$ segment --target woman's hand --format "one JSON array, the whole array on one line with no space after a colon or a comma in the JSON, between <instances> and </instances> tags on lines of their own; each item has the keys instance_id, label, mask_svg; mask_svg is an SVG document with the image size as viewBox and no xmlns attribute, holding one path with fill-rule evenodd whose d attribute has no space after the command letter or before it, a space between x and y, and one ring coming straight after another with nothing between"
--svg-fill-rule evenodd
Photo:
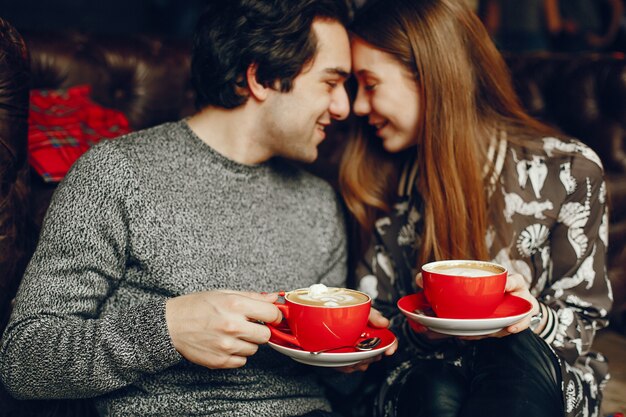
<instances>
[{"instance_id":1,"label":"woman's hand","mask_svg":"<svg viewBox=\"0 0 626 417\"><path fill-rule=\"evenodd\" d=\"M436 332L435 332L420 324L412 325L411 328L422 336L430 340L437 340L449 338L454 336L448 335ZM416 275L415 280L417 287L423 288L423 280L421 272Z\"/></svg>"},{"instance_id":2,"label":"woman's hand","mask_svg":"<svg viewBox=\"0 0 626 417\"><path fill-rule=\"evenodd\" d=\"M341 367L335 368L339 371L345 373L351 373L357 371L365 371L371 363L381 360L383 356L389 356L395 353L397 349L397 342L392 344L381 354L369 359L367 359L350 366ZM378 310L373 308L370 310L369 321L369 325L376 328L387 328L390 324L389 320L382 315Z\"/></svg>"},{"instance_id":3,"label":"woman's hand","mask_svg":"<svg viewBox=\"0 0 626 417\"><path fill-rule=\"evenodd\" d=\"M532 316L537 314L540 310L539 304L536 298L530 293L528 284L521 274L510 274L507 278L505 289L505 292L527 300L532 304L531 312L523 319L493 334L482 336L476 336L460 337L461 339L468 340L476 340L488 337L503 337L520 332L528 328L530 324L530 320Z\"/></svg>"},{"instance_id":4,"label":"woman's hand","mask_svg":"<svg viewBox=\"0 0 626 417\"><path fill-rule=\"evenodd\" d=\"M420 288L423 288L423 282L422 273L420 272L416 274L415 280L416 286Z\"/></svg>"},{"instance_id":5,"label":"woman's hand","mask_svg":"<svg viewBox=\"0 0 626 417\"><path fill-rule=\"evenodd\" d=\"M507 279L507 282L505 288L505 293L509 293L515 296L525 299L531 303L532 307L530 314L520 321L509 326L502 330L507 332L506 335L520 332L529 327L530 323L531 317L539 313L540 309L538 301L530 292L527 282L521 274L510 274Z\"/></svg>"},{"instance_id":6,"label":"woman's hand","mask_svg":"<svg viewBox=\"0 0 626 417\"><path fill-rule=\"evenodd\" d=\"M532 304L532 308L530 314L526 317L518 322L511 325L493 334L481 336L469 336L459 337L460 339L469 340L476 340L488 337L503 337L520 332L529 327L531 317L539 312L539 304L536 298L530 292L527 282L522 275L516 273L508 275L505 287L505 292L527 300ZM430 331L421 333L430 339L438 339L449 336ZM417 273L415 280L418 287L423 287L423 282L421 273Z\"/></svg>"}]
</instances>

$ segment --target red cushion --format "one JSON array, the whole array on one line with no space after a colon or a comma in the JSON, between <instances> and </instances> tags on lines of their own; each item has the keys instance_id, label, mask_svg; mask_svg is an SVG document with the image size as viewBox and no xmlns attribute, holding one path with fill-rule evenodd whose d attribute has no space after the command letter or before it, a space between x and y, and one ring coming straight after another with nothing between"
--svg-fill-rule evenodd
<instances>
[{"instance_id":1,"label":"red cushion","mask_svg":"<svg viewBox=\"0 0 626 417\"><path fill-rule=\"evenodd\" d=\"M32 90L30 98L30 105L28 139L29 149L29 161L31 165L42 177L46 182L58 182L63 178L77 159L92 146L102 139L109 139L131 132L127 118L119 111L105 108L93 102L90 97L91 90L90 86L77 86L61 90Z\"/></svg>"}]
</instances>

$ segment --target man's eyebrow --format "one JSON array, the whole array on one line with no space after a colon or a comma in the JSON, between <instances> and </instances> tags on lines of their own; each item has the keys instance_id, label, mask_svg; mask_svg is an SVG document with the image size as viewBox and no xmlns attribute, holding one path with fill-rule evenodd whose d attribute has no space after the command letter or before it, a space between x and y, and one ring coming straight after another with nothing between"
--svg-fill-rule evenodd
<instances>
[{"instance_id":1,"label":"man's eyebrow","mask_svg":"<svg viewBox=\"0 0 626 417\"><path fill-rule=\"evenodd\" d=\"M336 68L328 68L324 70L324 73L332 75L338 75L343 78L347 79L349 77L350 73L344 69L343 69L339 67L334 67Z\"/></svg>"}]
</instances>

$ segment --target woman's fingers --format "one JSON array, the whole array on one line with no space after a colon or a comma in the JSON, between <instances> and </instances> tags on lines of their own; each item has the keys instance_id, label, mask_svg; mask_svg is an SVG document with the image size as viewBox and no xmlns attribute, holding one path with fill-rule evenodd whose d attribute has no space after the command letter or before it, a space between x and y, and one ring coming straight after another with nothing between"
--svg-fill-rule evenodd
<instances>
[{"instance_id":1,"label":"woman's fingers","mask_svg":"<svg viewBox=\"0 0 626 417\"><path fill-rule=\"evenodd\" d=\"M420 272L416 275L415 280L416 284L419 288L423 288L423 280L421 272Z\"/></svg>"},{"instance_id":2,"label":"woman's fingers","mask_svg":"<svg viewBox=\"0 0 626 417\"><path fill-rule=\"evenodd\" d=\"M373 308L371 308L369 316L369 322L373 327L380 328L386 328L388 327L390 323L388 319L383 316L379 311Z\"/></svg>"},{"instance_id":3,"label":"woman's fingers","mask_svg":"<svg viewBox=\"0 0 626 417\"><path fill-rule=\"evenodd\" d=\"M505 287L505 292L510 293L526 290L529 288L526 281L521 274L514 273L507 276L507 281Z\"/></svg>"},{"instance_id":4,"label":"woman's fingers","mask_svg":"<svg viewBox=\"0 0 626 417\"><path fill-rule=\"evenodd\" d=\"M524 330L529 327L531 314L528 315L528 316L518 322L513 324L509 326L505 329L508 333L513 334L518 333Z\"/></svg>"}]
</instances>

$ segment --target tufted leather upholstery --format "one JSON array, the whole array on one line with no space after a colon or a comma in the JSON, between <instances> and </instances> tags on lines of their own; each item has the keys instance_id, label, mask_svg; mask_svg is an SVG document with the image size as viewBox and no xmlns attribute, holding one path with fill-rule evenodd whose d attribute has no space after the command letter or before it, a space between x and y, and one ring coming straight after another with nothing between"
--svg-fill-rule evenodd
<instances>
[{"instance_id":1,"label":"tufted leather upholstery","mask_svg":"<svg viewBox=\"0 0 626 417\"><path fill-rule=\"evenodd\" d=\"M586 142L599 153L607 169L611 202L610 253L609 259L610 275L615 287L616 311L626 311L626 147L626 61L623 56L577 55L507 56L521 100L533 115ZM118 109L126 114L133 128L140 129L189 115L193 112L194 99L190 84L190 68L189 46L186 42L161 40L153 37L95 37L80 33L50 34L26 33L24 37L30 50L32 88L62 88L84 83L92 85L94 100L105 106ZM11 206L3 209L0 219L0 231L11 230L13 240L1 241L0 264L16 258L15 254L25 249L15 241L23 222L21 207ZM319 160L309 169L333 182L337 174L338 155L342 149L341 130L337 130L321 146ZM15 183L15 171L24 165L25 138L23 128L11 136L21 138L10 143L10 152L0 146L1 158L14 168L2 171L2 199L7 195L4 184ZM30 199L34 212L31 217L38 228L54 188L33 174L30 180ZM4 95L6 79L12 79L3 61L0 86L3 102L22 103L22 109L15 118L24 123L23 88L15 102ZM6 286L8 280L17 280L17 275L2 274L0 284ZM0 125L3 143L8 120L2 118ZM27 70L14 70L26 77ZM2 50L7 48L3 39ZM617 318L623 320L623 312Z\"/></svg>"},{"instance_id":2,"label":"tufted leather upholstery","mask_svg":"<svg viewBox=\"0 0 626 417\"><path fill-rule=\"evenodd\" d=\"M194 96L191 87L189 71L190 63L189 45L181 41L164 42L153 37L110 37L98 38L75 32L54 34L34 33L25 35L31 57L32 89L58 89L83 84L91 84L93 99L103 106L118 109L126 115L133 129L138 130L189 115L193 112ZM33 176L34 221L39 226L55 187Z\"/></svg>"},{"instance_id":3,"label":"tufted leather upholstery","mask_svg":"<svg viewBox=\"0 0 626 417\"><path fill-rule=\"evenodd\" d=\"M9 23L0 18L0 330L3 326L7 307L18 282L18 277L22 274L32 240L32 230L27 226L29 221L27 200L28 194L28 174L26 141L30 75L27 49L21 37Z\"/></svg>"}]
</instances>

